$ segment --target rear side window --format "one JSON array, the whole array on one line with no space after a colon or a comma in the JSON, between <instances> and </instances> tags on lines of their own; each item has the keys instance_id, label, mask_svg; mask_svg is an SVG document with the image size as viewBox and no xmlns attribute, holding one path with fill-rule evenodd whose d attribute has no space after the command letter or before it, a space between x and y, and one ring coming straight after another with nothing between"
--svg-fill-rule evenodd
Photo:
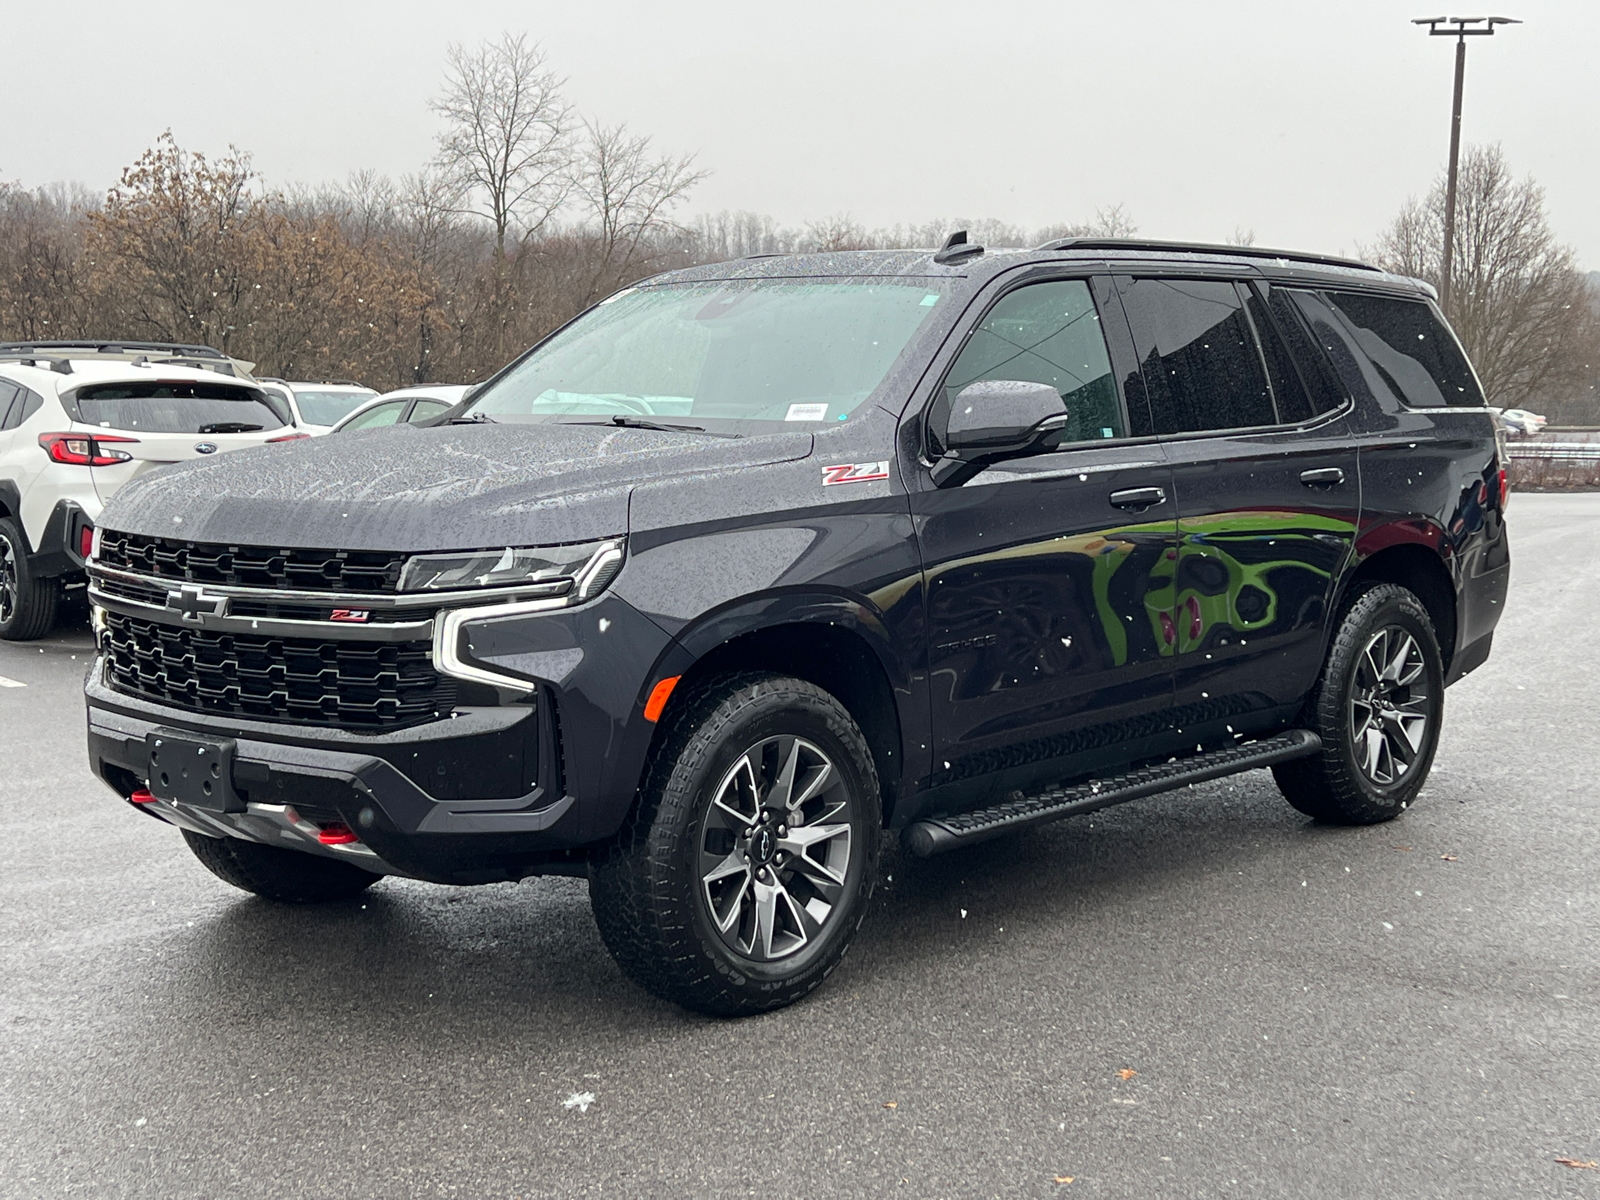
<instances>
[{"instance_id":1,"label":"rear side window","mask_svg":"<svg viewBox=\"0 0 1600 1200\"><path fill-rule=\"evenodd\" d=\"M1397 396L1412 406L1427 407L1446 405L1483 406L1486 400L1457 341L1425 302L1334 291L1329 298L1354 329L1357 342Z\"/></svg>"},{"instance_id":2,"label":"rear side window","mask_svg":"<svg viewBox=\"0 0 1600 1200\"><path fill-rule=\"evenodd\" d=\"M1349 396L1327 355L1307 328L1293 301L1291 291L1274 286L1256 285L1266 290L1268 310L1274 319L1276 332L1281 335L1299 372L1313 412L1318 414L1335 410L1345 404Z\"/></svg>"},{"instance_id":3,"label":"rear side window","mask_svg":"<svg viewBox=\"0 0 1600 1200\"><path fill-rule=\"evenodd\" d=\"M20 390L17 385L4 380L0 380L0 430L7 430L15 427L11 420L12 410L15 406L19 419L21 408Z\"/></svg>"},{"instance_id":4,"label":"rear side window","mask_svg":"<svg viewBox=\"0 0 1600 1200\"><path fill-rule=\"evenodd\" d=\"M973 382L996 380L1047 383L1059 393L1070 420L1061 442L1095 441L1127 436L1122 409L1096 305L1084 280L1063 280L1029 284L1003 296L974 330L950 370L929 414L929 429L939 436L944 432L953 397Z\"/></svg>"},{"instance_id":5,"label":"rear side window","mask_svg":"<svg viewBox=\"0 0 1600 1200\"><path fill-rule=\"evenodd\" d=\"M1280 423L1296 423L1308 420L1315 414L1310 398L1284 340L1275 329L1275 323L1259 293L1252 288L1246 290L1247 307L1262 347Z\"/></svg>"},{"instance_id":6,"label":"rear side window","mask_svg":"<svg viewBox=\"0 0 1600 1200\"><path fill-rule=\"evenodd\" d=\"M1216 281L1138 279L1123 287L1123 300L1146 382L1157 433L1191 432L1272 425L1277 420L1265 373L1241 300L1232 282Z\"/></svg>"},{"instance_id":7,"label":"rear side window","mask_svg":"<svg viewBox=\"0 0 1600 1200\"><path fill-rule=\"evenodd\" d=\"M260 390L221 384L155 381L144 383L85 386L76 393L77 417L82 422L111 429L153 433L220 434L279 429L285 425Z\"/></svg>"}]
</instances>

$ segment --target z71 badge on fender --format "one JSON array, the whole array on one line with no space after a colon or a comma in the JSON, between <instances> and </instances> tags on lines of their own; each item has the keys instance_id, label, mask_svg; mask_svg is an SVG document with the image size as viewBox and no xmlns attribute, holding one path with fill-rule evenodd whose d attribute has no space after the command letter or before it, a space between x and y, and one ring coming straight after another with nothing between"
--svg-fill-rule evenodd
<instances>
[{"instance_id":1,"label":"z71 badge on fender","mask_svg":"<svg viewBox=\"0 0 1600 1200\"><path fill-rule=\"evenodd\" d=\"M822 467L822 484L826 486L884 480L889 477L889 461L881 461L872 463L827 465Z\"/></svg>"}]
</instances>

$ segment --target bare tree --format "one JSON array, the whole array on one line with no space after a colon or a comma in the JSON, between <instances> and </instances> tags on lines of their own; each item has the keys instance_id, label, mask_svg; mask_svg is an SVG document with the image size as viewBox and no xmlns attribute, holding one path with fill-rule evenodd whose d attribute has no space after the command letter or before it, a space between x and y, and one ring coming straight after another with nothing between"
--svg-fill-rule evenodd
<instances>
[{"instance_id":1,"label":"bare tree","mask_svg":"<svg viewBox=\"0 0 1600 1200\"><path fill-rule=\"evenodd\" d=\"M1225 244L1240 247L1253 247L1256 243L1256 234L1254 228L1247 228L1241 225L1236 225L1232 235L1227 239Z\"/></svg>"},{"instance_id":2,"label":"bare tree","mask_svg":"<svg viewBox=\"0 0 1600 1200\"><path fill-rule=\"evenodd\" d=\"M1587 281L1575 267L1572 252L1557 242L1545 218L1543 189L1530 178L1516 180L1499 146L1469 147L1461 162L1449 317L1479 373L1491 404L1521 408L1549 389L1565 388L1582 378L1600 349L1600 327ZM1442 252L1445 183L1442 177L1424 200L1409 200L1370 253L1379 266L1438 285Z\"/></svg>"},{"instance_id":3,"label":"bare tree","mask_svg":"<svg viewBox=\"0 0 1600 1200\"><path fill-rule=\"evenodd\" d=\"M546 67L545 53L523 35L505 32L497 42L484 42L471 51L455 43L448 48L445 91L431 105L447 124L439 139L438 165L459 190L458 211L488 220L494 232L494 305L501 325L494 340L497 354L504 354L505 284L508 245L516 241L515 251L546 226L570 193L573 121L572 110L560 94L562 81Z\"/></svg>"},{"instance_id":4,"label":"bare tree","mask_svg":"<svg viewBox=\"0 0 1600 1200\"><path fill-rule=\"evenodd\" d=\"M1135 236L1138 232L1138 227L1127 214L1123 204L1119 203L1106 208L1097 209L1093 221L1074 224L1060 224L1046 227L1038 231L1033 237L1039 245L1049 241L1077 237L1110 238L1126 238Z\"/></svg>"},{"instance_id":5,"label":"bare tree","mask_svg":"<svg viewBox=\"0 0 1600 1200\"><path fill-rule=\"evenodd\" d=\"M839 213L808 224L799 248L807 252L829 252L873 248L873 239L864 226L857 222L847 213Z\"/></svg>"},{"instance_id":6,"label":"bare tree","mask_svg":"<svg viewBox=\"0 0 1600 1200\"><path fill-rule=\"evenodd\" d=\"M598 240L598 258L592 265L592 276L584 298L585 304L631 278L652 240L676 228L667 215L708 172L693 170L693 156L657 156L651 153L649 137L631 134L624 123L610 127L585 121L587 137L573 185L594 225Z\"/></svg>"}]
</instances>

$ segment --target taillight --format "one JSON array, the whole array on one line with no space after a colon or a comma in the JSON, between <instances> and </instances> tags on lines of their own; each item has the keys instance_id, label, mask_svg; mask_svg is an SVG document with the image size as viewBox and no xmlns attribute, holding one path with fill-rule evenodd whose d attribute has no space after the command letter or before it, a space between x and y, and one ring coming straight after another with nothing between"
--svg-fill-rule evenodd
<instances>
[{"instance_id":1,"label":"taillight","mask_svg":"<svg viewBox=\"0 0 1600 1200\"><path fill-rule=\"evenodd\" d=\"M312 435L302 432L295 432L295 433L273 438L267 440L265 444L273 444L309 438Z\"/></svg>"},{"instance_id":2,"label":"taillight","mask_svg":"<svg viewBox=\"0 0 1600 1200\"><path fill-rule=\"evenodd\" d=\"M70 465L108 466L131 461L133 456L125 451L107 448L111 443L136 444L138 439L120 436L67 433L45 433L38 436L39 444L54 462Z\"/></svg>"},{"instance_id":3,"label":"taillight","mask_svg":"<svg viewBox=\"0 0 1600 1200\"><path fill-rule=\"evenodd\" d=\"M1502 513L1506 509L1509 497L1509 472L1503 467L1498 471L1499 485L1499 506Z\"/></svg>"}]
</instances>

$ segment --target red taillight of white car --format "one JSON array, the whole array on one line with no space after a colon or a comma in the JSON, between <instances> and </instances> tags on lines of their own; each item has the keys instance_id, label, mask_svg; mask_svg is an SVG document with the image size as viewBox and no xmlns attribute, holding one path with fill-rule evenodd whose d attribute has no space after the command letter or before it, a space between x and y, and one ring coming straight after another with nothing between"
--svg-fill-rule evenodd
<instances>
[{"instance_id":1,"label":"red taillight of white car","mask_svg":"<svg viewBox=\"0 0 1600 1200\"><path fill-rule=\"evenodd\" d=\"M312 435L302 432L296 432L287 435L271 438L266 440L266 444L273 444L305 439L309 438Z\"/></svg>"},{"instance_id":2,"label":"red taillight of white car","mask_svg":"<svg viewBox=\"0 0 1600 1200\"><path fill-rule=\"evenodd\" d=\"M54 462L70 465L97 466L109 466L131 461L133 456L126 451L110 448L111 443L136 444L139 439L118 436L71 433L45 433L38 436L39 444Z\"/></svg>"}]
</instances>

